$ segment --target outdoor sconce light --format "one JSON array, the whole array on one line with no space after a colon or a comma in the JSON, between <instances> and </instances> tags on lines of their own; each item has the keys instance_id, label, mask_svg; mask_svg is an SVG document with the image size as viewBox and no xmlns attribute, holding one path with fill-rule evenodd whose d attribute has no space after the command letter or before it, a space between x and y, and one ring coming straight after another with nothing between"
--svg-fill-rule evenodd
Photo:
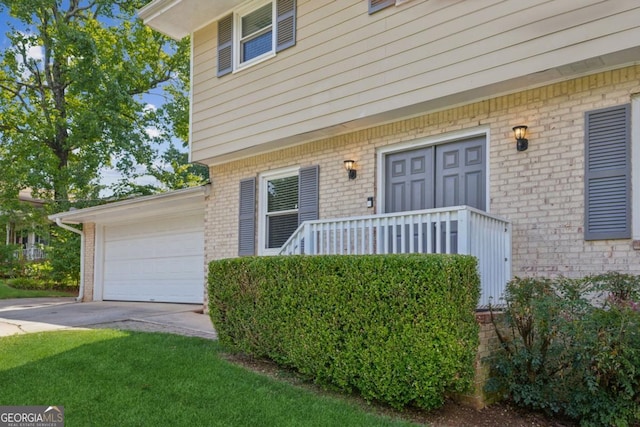
<instances>
[{"instance_id":1,"label":"outdoor sconce light","mask_svg":"<svg viewBox=\"0 0 640 427\"><path fill-rule=\"evenodd\" d=\"M517 146L517 151L523 151L527 150L528 146L528 141L525 137L526 135L526 131L528 127L524 125L514 126L513 129L515 138L517 143L516 148Z\"/></svg>"},{"instance_id":2,"label":"outdoor sconce light","mask_svg":"<svg viewBox=\"0 0 640 427\"><path fill-rule=\"evenodd\" d=\"M344 166L347 171L349 180L351 180L355 179L357 175L357 171L354 168L355 164L355 160L345 160L344 162Z\"/></svg>"}]
</instances>

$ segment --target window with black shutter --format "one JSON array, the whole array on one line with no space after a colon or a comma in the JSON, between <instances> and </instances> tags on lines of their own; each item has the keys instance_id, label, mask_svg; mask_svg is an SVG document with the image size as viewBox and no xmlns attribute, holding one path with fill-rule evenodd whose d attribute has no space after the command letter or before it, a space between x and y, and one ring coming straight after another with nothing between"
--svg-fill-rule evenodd
<instances>
[{"instance_id":1,"label":"window with black shutter","mask_svg":"<svg viewBox=\"0 0 640 427\"><path fill-rule=\"evenodd\" d=\"M261 2L257 7L249 6L244 6L218 21L218 67L217 76L220 77L269 57L296 44L296 0L273 0L268 2Z\"/></svg>"},{"instance_id":2,"label":"window with black shutter","mask_svg":"<svg viewBox=\"0 0 640 427\"><path fill-rule=\"evenodd\" d=\"M260 249L256 251L255 243L256 239L256 178L251 178L240 182L239 243L239 255L270 254L277 254L282 246L297 229L302 222L319 219L319 167L315 165L298 169L271 172L264 174L260 177L260 186L258 192L260 196L259 234Z\"/></svg>"},{"instance_id":3,"label":"window with black shutter","mask_svg":"<svg viewBox=\"0 0 640 427\"><path fill-rule=\"evenodd\" d=\"M256 178L250 178L240 181L239 214L239 245L238 256L250 256L256 254L255 247L255 224L256 192Z\"/></svg>"},{"instance_id":4,"label":"window with black shutter","mask_svg":"<svg viewBox=\"0 0 640 427\"><path fill-rule=\"evenodd\" d=\"M630 170L630 104L587 112L585 116L585 240L624 239L631 237Z\"/></svg>"}]
</instances>

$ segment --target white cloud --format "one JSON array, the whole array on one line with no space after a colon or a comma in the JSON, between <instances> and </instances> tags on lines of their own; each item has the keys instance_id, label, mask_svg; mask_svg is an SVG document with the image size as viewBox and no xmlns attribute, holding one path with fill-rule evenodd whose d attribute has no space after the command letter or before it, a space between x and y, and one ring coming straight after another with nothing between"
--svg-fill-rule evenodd
<instances>
[{"instance_id":1,"label":"white cloud","mask_svg":"<svg viewBox=\"0 0 640 427\"><path fill-rule=\"evenodd\" d=\"M157 107L153 104L149 103L147 103L144 108L144 111L147 112L153 112L157 111Z\"/></svg>"},{"instance_id":2,"label":"white cloud","mask_svg":"<svg viewBox=\"0 0 640 427\"><path fill-rule=\"evenodd\" d=\"M154 138L160 136L160 130L154 127L149 127L145 129L145 131L149 137Z\"/></svg>"},{"instance_id":3,"label":"white cloud","mask_svg":"<svg viewBox=\"0 0 640 427\"><path fill-rule=\"evenodd\" d=\"M32 46L28 48L27 53L27 57L31 59L33 59L37 61L42 61L44 58L44 50L42 46Z\"/></svg>"},{"instance_id":4,"label":"white cloud","mask_svg":"<svg viewBox=\"0 0 640 427\"><path fill-rule=\"evenodd\" d=\"M26 60L34 60L37 62L42 62L44 59L44 50L42 46L26 45ZM31 76L31 71L25 67L22 73L22 78L26 80ZM24 59L22 55L16 52L16 60L23 65L25 57ZM26 33L25 33L21 33L25 38L30 36Z\"/></svg>"}]
</instances>

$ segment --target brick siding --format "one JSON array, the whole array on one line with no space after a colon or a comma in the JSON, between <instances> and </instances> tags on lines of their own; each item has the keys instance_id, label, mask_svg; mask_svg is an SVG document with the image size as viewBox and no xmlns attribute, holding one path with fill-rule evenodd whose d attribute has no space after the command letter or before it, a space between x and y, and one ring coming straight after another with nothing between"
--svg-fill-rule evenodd
<instances>
[{"instance_id":1,"label":"brick siding","mask_svg":"<svg viewBox=\"0 0 640 427\"><path fill-rule=\"evenodd\" d=\"M93 300L94 281L95 245L95 223L83 223L83 229L85 242L84 261L84 270L83 274L84 282L84 293L82 301L84 302Z\"/></svg>"},{"instance_id":2,"label":"brick siding","mask_svg":"<svg viewBox=\"0 0 640 427\"><path fill-rule=\"evenodd\" d=\"M366 208L366 197L377 196L376 179L377 149L424 138L445 137L450 133L488 128L489 160L488 171L490 179L488 201L489 211L513 221L513 274L518 276L539 275L559 275L576 276L609 270L616 270L640 274L640 251L633 250L631 240L585 241L583 230L584 208L584 113L589 110L629 103L632 95L640 91L640 66L630 66L527 90L312 142L216 166L211 167L212 193L206 204L205 247L207 261L236 256L238 241L238 204L239 180L267 171L292 166L320 165L320 218L328 218L372 214L376 210ZM512 127L521 124L528 125L529 150L522 152L516 151ZM358 175L357 180L349 181L343 166L344 159L356 159Z\"/></svg>"}]
</instances>

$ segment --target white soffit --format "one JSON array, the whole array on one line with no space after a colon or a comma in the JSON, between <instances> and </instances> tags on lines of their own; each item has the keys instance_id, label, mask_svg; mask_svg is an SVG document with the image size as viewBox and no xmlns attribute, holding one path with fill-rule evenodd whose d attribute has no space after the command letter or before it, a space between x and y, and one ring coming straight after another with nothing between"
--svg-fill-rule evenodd
<instances>
[{"instance_id":1,"label":"white soffit","mask_svg":"<svg viewBox=\"0 0 640 427\"><path fill-rule=\"evenodd\" d=\"M155 0L137 11L139 17L143 20L146 25L174 39L179 40L188 35L242 3L242 0Z\"/></svg>"}]
</instances>

